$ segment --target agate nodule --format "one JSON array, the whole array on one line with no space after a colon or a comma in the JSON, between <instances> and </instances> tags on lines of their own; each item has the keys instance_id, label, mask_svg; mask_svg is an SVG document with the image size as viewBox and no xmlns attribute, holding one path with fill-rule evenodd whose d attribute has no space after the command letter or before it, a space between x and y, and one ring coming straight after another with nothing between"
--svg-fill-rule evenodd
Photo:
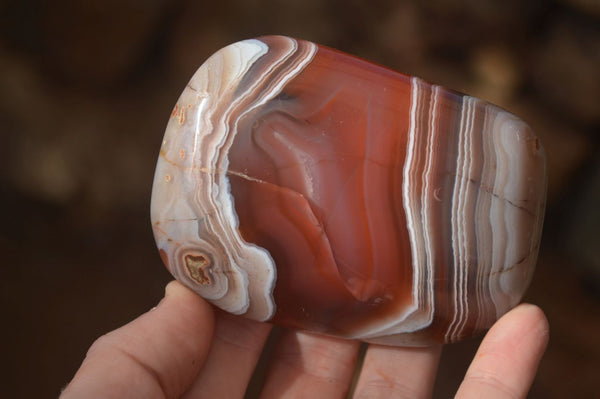
<instances>
[{"instance_id":1,"label":"agate nodule","mask_svg":"<svg viewBox=\"0 0 600 399\"><path fill-rule=\"evenodd\" d=\"M217 306L229 312L285 326L348 338L393 345L424 345L435 342L452 342L479 333L519 302L532 277L540 239L545 199L545 154L538 139L524 122L498 107L309 42L283 37L267 37L235 43L218 51L199 68L179 98L168 123L157 166L153 189L151 213L156 242L167 268L180 281Z\"/></svg>"}]
</instances>

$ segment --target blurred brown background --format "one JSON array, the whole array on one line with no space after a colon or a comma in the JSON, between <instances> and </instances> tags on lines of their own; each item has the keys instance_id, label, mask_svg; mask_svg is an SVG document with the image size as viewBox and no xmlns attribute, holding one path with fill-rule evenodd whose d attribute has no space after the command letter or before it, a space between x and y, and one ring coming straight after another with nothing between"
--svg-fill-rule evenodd
<instances>
[{"instance_id":1,"label":"blurred brown background","mask_svg":"<svg viewBox=\"0 0 600 399\"><path fill-rule=\"evenodd\" d=\"M529 122L547 147L550 172L548 207L543 244L537 272L526 299L543 307L551 323L551 342L529 397L534 398L598 397L600 374L600 1L593 0L524 1L506 0L363 1L271 0L224 1L108 0L100 2L0 1L0 227L2 319L2 396L9 398L55 397L72 376L93 340L152 307L162 297L164 284L170 279L155 250L149 222L149 202L153 171L164 128L174 102L192 73L212 52L231 42L268 33L289 35L325 44L501 105ZM451 398L479 341L445 347L434 397Z\"/></svg>"}]
</instances>

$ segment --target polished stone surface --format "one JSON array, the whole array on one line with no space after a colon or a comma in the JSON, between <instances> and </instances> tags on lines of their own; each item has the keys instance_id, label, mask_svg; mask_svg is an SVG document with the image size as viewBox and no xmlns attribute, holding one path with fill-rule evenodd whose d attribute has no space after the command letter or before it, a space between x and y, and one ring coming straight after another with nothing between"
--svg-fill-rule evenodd
<instances>
[{"instance_id":1,"label":"polished stone surface","mask_svg":"<svg viewBox=\"0 0 600 399\"><path fill-rule=\"evenodd\" d=\"M312 43L283 37L266 37L235 43L214 54L196 73L174 107L161 149L153 188L152 221L157 244L164 262L175 277L223 310L295 328L392 345L423 345L434 342L453 342L483 331L520 300L531 279L536 261L544 210L546 175L544 150L525 122L497 107Z\"/></svg>"}]
</instances>

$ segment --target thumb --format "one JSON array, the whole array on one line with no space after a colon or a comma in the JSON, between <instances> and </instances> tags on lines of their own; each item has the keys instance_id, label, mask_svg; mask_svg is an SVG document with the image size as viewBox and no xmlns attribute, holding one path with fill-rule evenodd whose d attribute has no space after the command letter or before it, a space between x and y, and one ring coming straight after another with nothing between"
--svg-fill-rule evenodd
<instances>
[{"instance_id":1,"label":"thumb","mask_svg":"<svg viewBox=\"0 0 600 399\"><path fill-rule=\"evenodd\" d=\"M124 326L97 339L90 348L80 368L71 382L62 393L61 398L65 399L72 398L173 398L182 395L194 379L205 359L211 342L214 326L214 317L210 305L180 283L173 281L167 285L164 298L157 307L146 313Z\"/></svg>"}]
</instances>

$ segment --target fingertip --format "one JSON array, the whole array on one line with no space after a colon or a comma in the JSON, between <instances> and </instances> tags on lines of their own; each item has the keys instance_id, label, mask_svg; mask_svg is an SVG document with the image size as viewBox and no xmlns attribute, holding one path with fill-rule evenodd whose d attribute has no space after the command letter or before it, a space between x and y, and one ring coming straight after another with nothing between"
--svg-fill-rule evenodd
<instances>
[{"instance_id":1,"label":"fingertip","mask_svg":"<svg viewBox=\"0 0 600 399\"><path fill-rule=\"evenodd\" d=\"M534 324L539 331L540 335L544 336L548 340L550 332L550 327L549 322L545 313L541 308L533 304L524 303L516 307L524 314L522 317L526 318L533 324Z\"/></svg>"},{"instance_id":2,"label":"fingertip","mask_svg":"<svg viewBox=\"0 0 600 399\"><path fill-rule=\"evenodd\" d=\"M172 295L178 295L189 293L187 292L192 293L190 289L186 287L178 281L176 280L171 280L165 287L165 297Z\"/></svg>"},{"instance_id":3,"label":"fingertip","mask_svg":"<svg viewBox=\"0 0 600 399\"><path fill-rule=\"evenodd\" d=\"M545 314L541 308L533 304L526 303L522 303L501 317L488 333L484 341L497 341L511 338L517 342L522 342L525 336L530 337L531 341L541 348L545 348L549 339L549 323Z\"/></svg>"},{"instance_id":4,"label":"fingertip","mask_svg":"<svg viewBox=\"0 0 600 399\"><path fill-rule=\"evenodd\" d=\"M547 320L545 314L541 308L534 304L528 303L521 303L506 314L506 315L511 314L517 314L521 317L525 317L535 319L544 320L547 325Z\"/></svg>"},{"instance_id":5,"label":"fingertip","mask_svg":"<svg viewBox=\"0 0 600 399\"><path fill-rule=\"evenodd\" d=\"M512 312L516 313L519 317L530 321L530 323L535 324L539 328L542 333L549 334L549 323L547 318L544 312L541 308L536 305L528 303L523 303L514 308Z\"/></svg>"},{"instance_id":6,"label":"fingertip","mask_svg":"<svg viewBox=\"0 0 600 399\"><path fill-rule=\"evenodd\" d=\"M166 307L174 307L175 311L179 318L186 320L181 325L185 326L187 329L209 331L211 335L214 328L214 311L212 305L190 289L179 282L175 280L168 283L165 288L165 295L158 306L159 308ZM164 312L166 317L172 316L173 310Z\"/></svg>"},{"instance_id":7,"label":"fingertip","mask_svg":"<svg viewBox=\"0 0 600 399\"><path fill-rule=\"evenodd\" d=\"M458 392L456 397L460 398L483 397L525 397L532 383L549 339L549 323L543 311L537 306L530 304L521 304L501 317L485 336Z\"/></svg>"},{"instance_id":8,"label":"fingertip","mask_svg":"<svg viewBox=\"0 0 600 399\"><path fill-rule=\"evenodd\" d=\"M173 280L165 286L165 294L163 299L174 299L178 301L183 301L188 302L193 305L203 308L203 310L210 309L212 310L211 306L203 299L197 294L187 287L182 284L177 280Z\"/></svg>"}]
</instances>

